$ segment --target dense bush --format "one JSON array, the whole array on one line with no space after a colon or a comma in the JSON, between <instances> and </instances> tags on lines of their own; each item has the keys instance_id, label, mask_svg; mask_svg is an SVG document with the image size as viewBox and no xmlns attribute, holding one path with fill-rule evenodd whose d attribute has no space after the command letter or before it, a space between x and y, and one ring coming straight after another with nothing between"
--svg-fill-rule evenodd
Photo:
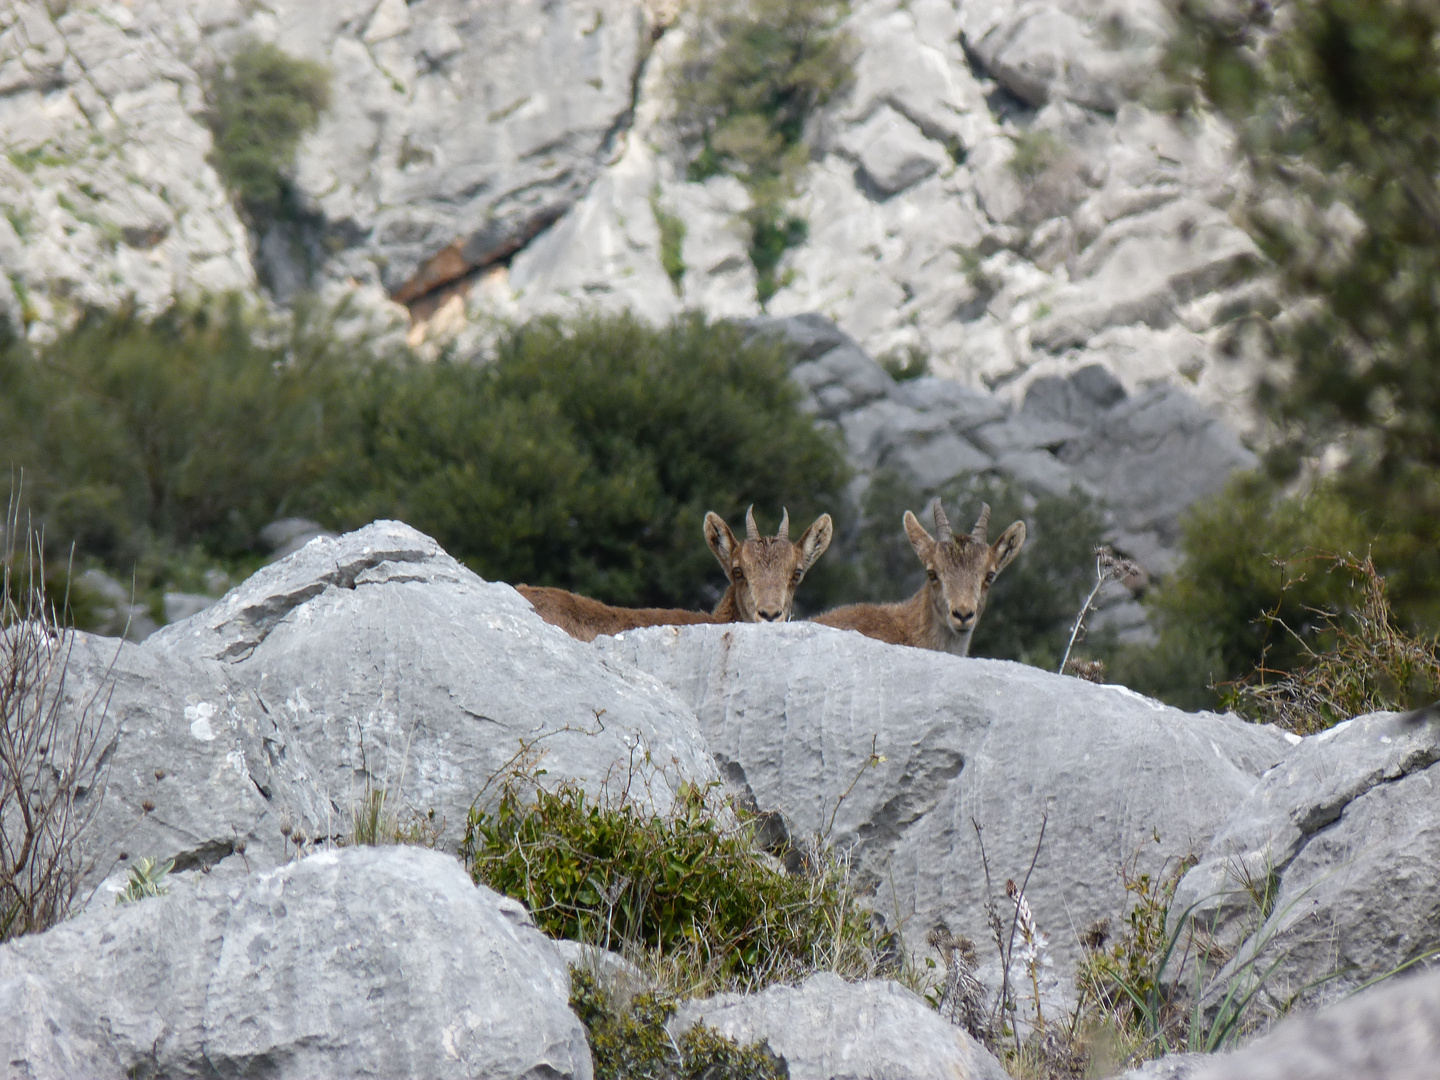
<instances>
[{"instance_id":1,"label":"dense bush","mask_svg":"<svg viewBox=\"0 0 1440 1080\"><path fill-rule=\"evenodd\" d=\"M320 482L348 455L344 439L354 420L344 412L353 370L326 323L300 312L283 338L253 317L238 299L209 305L178 307L150 321L131 310L88 314L76 327L37 352L16 339L0 350L0 459L12 470L23 470L25 495L46 524L46 538L62 552L74 543L81 557L96 557L129 576L133 565L147 563L159 548L177 552L199 543L222 557L247 549L260 525L299 508L299 497Z\"/></svg>"},{"instance_id":2,"label":"dense bush","mask_svg":"<svg viewBox=\"0 0 1440 1080\"><path fill-rule=\"evenodd\" d=\"M347 525L391 512L430 534L488 578L568 587L618 604L713 604L722 580L702 539L703 514L711 509L734 521L752 501L760 520L773 526L783 503L797 522L833 507L847 475L839 446L801 414L782 348L776 343L745 343L741 329L691 314L658 331L629 316L584 318L570 324L540 319L503 339L492 362L484 366L447 362L377 369L365 416L362 467L346 479L353 492L338 508Z\"/></svg>"},{"instance_id":3,"label":"dense bush","mask_svg":"<svg viewBox=\"0 0 1440 1080\"><path fill-rule=\"evenodd\" d=\"M797 520L832 507L847 473L836 443L797 411L798 394L778 345L746 345L738 328L692 316L657 330L626 316L532 323L506 336L488 363L421 362L339 339L332 320L301 310L287 323L272 322L233 302L174 309L149 323L132 312L93 315L38 352L17 340L0 350L0 462L25 473L25 489L57 553L75 543L80 564L99 561L145 590L207 558L244 564L259 528L280 515L309 515L338 530L390 515L426 531L488 578L572 587L615 603L712 604L723 583L700 530L710 508L735 521L751 501L772 526L783 503Z\"/></svg>"},{"instance_id":4,"label":"dense bush","mask_svg":"<svg viewBox=\"0 0 1440 1080\"><path fill-rule=\"evenodd\" d=\"M968 531L984 501L992 506L992 539L1013 520L1025 520L1028 540L1014 563L996 580L972 641L971 655L1016 660L1054 669L1058 663L1075 616L1093 580L1094 548L1103 538L1104 524L1098 507L1083 494L1030 496L1006 480L985 477L955 492L945 492L947 514L956 528ZM857 573L848 600L905 600L923 583L924 571L902 528L904 510L914 511L928 530L935 532L929 509L931 493L921 491L889 470L876 473L862 501L862 523L852 544Z\"/></svg>"},{"instance_id":5,"label":"dense bush","mask_svg":"<svg viewBox=\"0 0 1440 1080\"><path fill-rule=\"evenodd\" d=\"M324 65L290 56L274 44L249 41L235 53L226 66L216 71L207 85L207 119L215 140L211 161L240 203L255 219L280 215L287 193L287 178L301 137L315 126L330 100L330 73Z\"/></svg>"},{"instance_id":6,"label":"dense bush","mask_svg":"<svg viewBox=\"0 0 1440 1080\"><path fill-rule=\"evenodd\" d=\"M851 974L869 973L875 944L868 913L859 907L841 870L818 867L812 875L788 876L753 847L745 831L723 825L721 809L710 806L704 793L691 789L667 817L644 812L629 802L591 799L573 782L548 790L525 776L507 779L495 807L472 809L461 850L477 882L525 902L542 930L554 937L582 941L613 949L645 949L664 956L679 954L715 988L754 990L775 981L792 981L820 968Z\"/></svg>"},{"instance_id":7,"label":"dense bush","mask_svg":"<svg viewBox=\"0 0 1440 1080\"><path fill-rule=\"evenodd\" d=\"M809 160L804 128L810 115L850 80L854 44L838 24L847 7L841 0L702 0L694 12L681 65L672 84L678 125L692 154L690 177L696 181L723 172L738 176L750 191L752 206L745 216L762 306L783 284L776 272L785 251L804 242L808 223L786 210L799 174Z\"/></svg>"}]
</instances>

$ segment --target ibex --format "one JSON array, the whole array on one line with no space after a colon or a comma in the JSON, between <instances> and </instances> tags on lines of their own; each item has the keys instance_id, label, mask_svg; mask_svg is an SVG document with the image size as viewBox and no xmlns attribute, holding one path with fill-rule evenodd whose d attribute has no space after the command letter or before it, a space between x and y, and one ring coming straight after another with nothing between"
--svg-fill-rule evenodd
<instances>
[{"instance_id":1,"label":"ibex","mask_svg":"<svg viewBox=\"0 0 1440 1080\"><path fill-rule=\"evenodd\" d=\"M747 538L739 544L722 518L710 511L704 519L704 536L730 581L726 591L711 614L681 609L616 607L558 588L520 585L516 587L545 621L557 626L581 641L593 641L595 636L655 625L687 625L735 622L784 621L790 617L796 587L830 543L833 527L828 513L820 516L796 543L788 539L788 511L784 512L778 532L774 537L760 537L751 506L746 513Z\"/></svg>"},{"instance_id":2,"label":"ibex","mask_svg":"<svg viewBox=\"0 0 1440 1080\"><path fill-rule=\"evenodd\" d=\"M1026 528L1022 520L1012 523L993 545L987 541L990 507L985 503L970 534L955 536L938 498L932 507L938 535L932 537L909 510L904 514L904 526L908 537L927 572L927 580L908 601L885 604L856 604L828 611L812 620L823 625L852 630L883 641L966 656L990 586L1001 571L1013 560L1025 542Z\"/></svg>"}]
</instances>

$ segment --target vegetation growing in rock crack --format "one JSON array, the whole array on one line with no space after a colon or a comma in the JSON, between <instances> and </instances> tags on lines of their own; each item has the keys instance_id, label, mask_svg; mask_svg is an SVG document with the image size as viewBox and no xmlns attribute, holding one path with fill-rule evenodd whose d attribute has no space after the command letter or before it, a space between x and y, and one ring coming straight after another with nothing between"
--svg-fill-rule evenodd
<instances>
[{"instance_id":1,"label":"vegetation growing in rock crack","mask_svg":"<svg viewBox=\"0 0 1440 1080\"><path fill-rule=\"evenodd\" d=\"M77 566L104 565L158 607L163 590L207 591L204 573L218 565L234 580L260 565L257 530L279 516L309 516L337 530L395 516L426 532L488 579L570 587L613 603L711 607L723 586L700 534L706 510L734 520L753 501L762 513L814 516L837 501L849 472L836 440L801 413L784 350L774 341L746 341L742 328L689 315L656 329L626 315L536 321L513 329L480 364L448 358L428 363L340 331L345 313L301 304L287 321L268 319L234 297L175 308L151 320L132 310L91 314L49 346L0 340L0 463L25 472L28 495L53 552L76 550Z\"/></svg>"},{"instance_id":2,"label":"vegetation growing in rock crack","mask_svg":"<svg viewBox=\"0 0 1440 1080\"><path fill-rule=\"evenodd\" d=\"M588 797L578 784L567 781L546 789L534 774L520 771L502 780L498 799L489 809L478 805L470 814L461 851L476 881L524 902L542 930L554 937L582 941L610 949L637 949L682 963L692 989L753 991L774 982L792 982L817 969L854 977L873 973L878 942L869 912L860 907L843 864L814 851L806 873L788 874L754 846L746 827L724 820L728 814L702 789L686 788L669 814L652 814L627 801Z\"/></svg>"},{"instance_id":3,"label":"vegetation growing in rock crack","mask_svg":"<svg viewBox=\"0 0 1440 1080\"><path fill-rule=\"evenodd\" d=\"M757 292L762 308L786 282L778 270L785 251L806 241L808 224L787 208L810 154L804 132L810 116L851 80L854 44L839 24L849 8L842 0L702 0L692 11L684 54L672 84L678 128L691 153L690 180L700 180L726 172L744 182L752 203L744 217L750 233L750 255L757 274Z\"/></svg>"},{"instance_id":4,"label":"vegetation growing in rock crack","mask_svg":"<svg viewBox=\"0 0 1440 1080\"><path fill-rule=\"evenodd\" d=\"M243 43L226 64L214 72L206 88L207 106L206 118L215 139L211 162L253 221L281 217L288 194L289 175L301 137L315 127L330 102L330 72L324 65L290 55L274 44L252 40Z\"/></svg>"},{"instance_id":5,"label":"vegetation growing in rock crack","mask_svg":"<svg viewBox=\"0 0 1440 1080\"><path fill-rule=\"evenodd\" d=\"M116 894L115 900L117 905L135 902L147 898L161 896L168 893L169 885L166 879L174 866L174 860L161 861L149 857L139 859L131 865L124 889Z\"/></svg>"},{"instance_id":6,"label":"vegetation growing in rock crack","mask_svg":"<svg viewBox=\"0 0 1440 1080\"><path fill-rule=\"evenodd\" d=\"M665 1027L674 1014L677 1002L671 996L655 992L638 993L628 999L607 989L592 972L572 966L570 1006L586 1028L597 1080L635 1080L642 1077L654 1080L784 1080L789 1071L762 1041L744 1047L703 1024L694 1025L674 1040Z\"/></svg>"}]
</instances>

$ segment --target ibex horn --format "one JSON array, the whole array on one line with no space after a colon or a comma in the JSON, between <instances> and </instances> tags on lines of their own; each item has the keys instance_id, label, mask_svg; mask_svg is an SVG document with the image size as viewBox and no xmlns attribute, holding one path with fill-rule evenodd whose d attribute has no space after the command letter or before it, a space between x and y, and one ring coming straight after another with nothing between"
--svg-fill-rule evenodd
<instances>
[{"instance_id":1,"label":"ibex horn","mask_svg":"<svg viewBox=\"0 0 1440 1080\"><path fill-rule=\"evenodd\" d=\"M941 501L938 496L933 503L933 514L937 530L937 542L941 544L948 544L952 538L952 527L943 509Z\"/></svg>"},{"instance_id":2,"label":"ibex horn","mask_svg":"<svg viewBox=\"0 0 1440 1080\"><path fill-rule=\"evenodd\" d=\"M788 509L782 507L782 519L779 526L777 535L780 540L789 541L788 531L789 527L788 514Z\"/></svg>"},{"instance_id":3,"label":"ibex horn","mask_svg":"<svg viewBox=\"0 0 1440 1080\"><path fill-rule=\"evenodd\" d=\"M982 502L982 509L971 534L975 539L983 543L988 541L988 526L991 509L988 504Z\"/></svg>"},{"instance_id":4,"label":"ibex horn","mask_svg":"<svg viewBox=\"0 0 1440 1080\"><path fill-rule=\"evenodd\" d=\"M753 503L746 511L746 527L748 540L758 540L760 536L753 514Z\"/></svg>"}]
</instances>

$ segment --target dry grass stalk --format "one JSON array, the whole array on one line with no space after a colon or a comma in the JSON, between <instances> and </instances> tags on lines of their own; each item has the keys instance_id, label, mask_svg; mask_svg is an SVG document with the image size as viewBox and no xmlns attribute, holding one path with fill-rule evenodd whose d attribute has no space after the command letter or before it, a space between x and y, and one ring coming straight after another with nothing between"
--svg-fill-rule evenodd
<instances>
[{"instance_id":1,"label":"dry grass stalk","mask_svg":"<svg viewBox=\"0 0 1440 1080\"><path fill-rule=\"evenodd\" d=\"M0 941L50 928L68 915L84 870L78 842L102 800L107 755L99 740L108 699L100 700L103 690L67 709L64 690L75 638L46 597L39 539L25 522L23 547L16 547L21 525L17 501L12 498L5 523L0 592Z\"/></svg>"}]
</instances>

